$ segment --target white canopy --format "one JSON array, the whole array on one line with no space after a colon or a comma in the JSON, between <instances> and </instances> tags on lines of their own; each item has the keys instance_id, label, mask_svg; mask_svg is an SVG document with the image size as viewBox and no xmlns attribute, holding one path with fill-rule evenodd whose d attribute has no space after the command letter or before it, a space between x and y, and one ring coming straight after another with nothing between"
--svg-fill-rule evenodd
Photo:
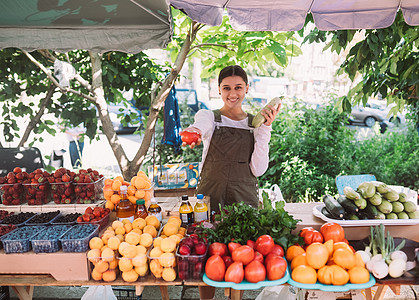
<instances>
[{"instance_id":1,"label":"white canopy","mask_svg":"<svg viewBox=\"0 0 419 300\"><path fill-rule=\"evenodd\" d=\"M101 53L114 50L129 53L137 53L145 49L164 48L170 40L172 30L169 0L68 0L64 1L52 0L0 0L0 49L8 47L15 47L30 51L38 49L49 49L64 52L75 49L82 49L91 50Z\"/></svg>"},{"instance_id":2,"label":"white canopy","mask_svg":"<svg viewBox=\"0 0 419 300\"><path fill-rule=\"evenodd\" d=\"M198 22L214 26L221 24L223 13L226 8L232 28L241 31L296 31L303 28L307 13L312 13L317 28L321 30L362 29L384 28L389 26L393 23L398 9L402 10L406 23L413 26L419 25L419 0L169 0L175 8L182 10L192 19Z\"/></svg>"}]
</instances>

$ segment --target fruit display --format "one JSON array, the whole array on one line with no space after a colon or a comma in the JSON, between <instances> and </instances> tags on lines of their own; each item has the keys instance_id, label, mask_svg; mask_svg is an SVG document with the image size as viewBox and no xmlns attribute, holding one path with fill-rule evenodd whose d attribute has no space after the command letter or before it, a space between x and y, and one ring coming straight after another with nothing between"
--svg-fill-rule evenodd
<instances>
[{"instance_id":1,"label":"fruit display","mask_svg":"<svg viewBox=\"0 0 419 300\"><path fill-rule=\"evenodd\" d=\"M2 220L9 215L13 214L15 212L11 212L4 210L0 210L0 221Z\"/></svg>"},{"instance_id":2,"label":"fruit display","mask_svg":"<svg viewBox=\"0 0 419 300\"><path fill-rule=\"evenodd\" d=\"M59 251L60 247L59 238L68 231L72 227L69 225L54 225L48 227L44 230L38 233L30 239L33 251L36 253L51 253Z\"/></svg>"},{"instance_id":3,"label":"fruit display","mask_svg":"<svg viewBox=\"0 0 419 300\"><path fill-rule=\"evenodd\" d=\"M23 224L35 215L35 213L33 212L20 212L22 213L17 213L6 216L3 220L1 220L0 224L15 224L13 225L19 226Z\"/></svg>"},{"instance_id":4,"label":"fruit display","mask_svg":"<svg viewBox=\"0 0 419 300\"><path fill-rule=\"evenodd\" d=\"M74 190L77 204L90 204L96 201L100 200L103 194L103 182L104 178L102 174L101 174L96 170L89 168L86 170L82 169L76 174L75 174L73 182L74 186Z\"/></svg>"},{"instance_id":5,"label":"fruit display","mask_svg":"<svg viewBox=\"0 0 419 300\"><path fill-rule=\"evenodd\" d=\"M21 168L17 167L13 171L8 173L5 177L0 177L0 195L1 201L3 205L20 205L22 202L23 189L22 182L30 176L27 172L23 172Z\"/></svg>"},{"instance_id":6,"label":"fruit display","mask_svg":"<svg viewBox=\"0 0 419 300\"><path fill-rule=\"evenodd\" d=\"M129 181L125 181L122 176L118 176L113 179L105 179L104 183L103 192L104 197L107 201L105 206L113 211L120 200L120 187L125 184L128 188L127 189L128 199L135 205L137 200L145 199L146 208L150 205L153 194L153 189L151 181L143 171L138 171L136 176L133 176Z\"/></svg>"},{"instance_id":7,"label":"fruit display","mask_svg":"<svg viewBox=\"0 0 419 300\"><path fill-rule=\"evenodd\" d=\"M68 214L63 214L59 216L50 223L53 225L72 225L76 223L78 217L82 216L82 214L78 213L70 213Z\"/></svg>"},{"instance_id":8,"label":"fruit display","mask_svg":"<svg viewBox=\"0 0 419 300\"><path fill-rule=\"evenodd\" d=\"M215 281L219 281L232 282L238 284L244 281L248 283L256 283L267 280L272 281L281 279L285 276L287 268L287 261L283 258L284 252L282 247L274 242L274 239L269 235L262 235L255 240L257 241L250 240L243 244L233 241L227 244L215 242L209 246L209 257L205 266L205 273L208 278Z\"/></svg>"},{"instance_id":9,"label":"fruit display","mask_svg":"<svg viewBox=\"0 0 419 300\"><path fill-rule=\"evenodd\" d=\"M69 204L73 202L75 198L74 187L73 182L76 175L75 172L69 170L65 168L59 168L54 172L47 178L50 185L51 197L55 204Z\"/></svg>"},{"instance_id":10,"label":"fruit display","mask_svg":"<svg viewBox=\"0 0 419 300\"><path fill-rule=\"evenodd\" d=\"M368 219L419 219L419 212L416 203L408 200L405 193L398 193L384 183L375 181L361 183L356 190L348 186L343 189L344 195L339 195L338 200L326 194L323 199L325 206L321 212L327 217L334 219L361 220Z\"/></svg>"},{"instance_id":11,"label":"fruit display","mask_svg":"<svg viewBox=\"0 0 419 300\"><path fill-rule=\"evenodd\" d=\"M28 174L28 179L23 180L22 184L23 186L24 200L27 201L28 205L40 205L48 203L50 199L49 198L50 194L49 190L48 177L50 177L49 173L40 169L36 169L36 170Z\"/></svg>"},{"instance_id":12,"label":"fruit display","mask_svg":"<svg viewBox=\"0 0 419 300\"><path fill-rule=\"evenodd\" d=\"M52 221L61 214L59 210L56 211L52 211L50 212L40 213L36 214L36 215L25 223L25 225L46 225Z\"/></svg>"},{"instance_id":13,"label":"fruit display","mask_svg":"<svg viewBox=\"0 0 419 300\"><path fill-rule=\"evenodd\" d=\"M207 241L203 238L199 238L198 235L194 233L184 238L180 241L178 249L176 255L178 266L178 274L180 279L185 280L193 279L194 280L198 280L202 279L204 271L205 262L207 257L208 245Z\"/></svg>"},{"instance_id":14,"label":"fruit display","mask_svg":"<svg viewBox=\"0 0 419 300\"><path fill-rule=\"evenodd\" d=\"M86 252L89 248L89 240L95 236L98 236L99 230L99 225L95 224L78 224L72 226L70 230L69 230L59 239L61 243L64 252Z\"/></svg>"},{"instance_id":15,"label":"fruit display","mask_svg":"<svg viewBox=\"0 0 419 300\"><path fill-rule=\"evenodd\" d=\"M345 238L343 228L338 224L329 222L322 225L319 232L310 227L304 228L301 230L299 235L303 237L307 243L304 247L297 245L293 245L286 250L286 258L290 263L291 273L291 277L294 281L305 284L314 284L318 282L327 285L344 285L348 283L357 284L361 284L369 282L370 278L370 272L366 269L363 257L350 246ZM307 237L320 235L322 236L323 241L319 241Z\"/></svg>"},{"instance_id":16,"label":"fruit display","mask_svg":"<svg viewBox=\"0 0 419 300\"><path fill-rule=\"evenodd\" d=\"M22 226L2 237L2 241L5 254L18 253L22 253L27 252L31 250L31 245L30 240L34 235L43 230L46 229L46 226Z\"/></svg>"},{"instance_id":17,"label":"fruit display","mask_svg":"<svg viewBox=\"0 0 419 300\"><path fill-rule=\"evenodd\" d=\"M112 225L107 228L100 237L92 238L89 242L90 251L88 253L88 259L94 266L91 275L94 280L112 281L115 280L120 270L122 275L122 279L127 282L135 282L138 278L147 275L149 268L148 259L146 255L153 243L153 238L155 238L160 227L160 221L154 216L149 216L146 218L137 218L132 223L125 219L122 221L116 220L112 222Z\"/></svg>"},{"instance_id":18,"label":"fruit display","mask_svg":"<svg viewBox=\"0 0 419 300\"><path fill-rule=\"evenodd\" d=\"M160 236L153 241L153 245L150 251L147 255L149 259L149 265L151 273L153 274L155 278L161 278L165 281L171 282L175 280L177 276L175 267L177 263L175 253L178 245L185 235L186 231L186 228L181 226L182 222L180 218L176 216L170 216L167 223L163 227Z\"/></svg>"},{"instance_id":19,"label":"fruit display","mask_svg":"<svg viewBox=\"0 0 419 300\"><path fill-rule=\"evenodd\" d=\"M82 224L96 224L100 225L100 230L101 230L108 224L109 220L109 215L110 211L108 208L98 207L87 207L85 210L84 214L83 214L76 219L77 223Z\"/></svg>"}]
</instances>

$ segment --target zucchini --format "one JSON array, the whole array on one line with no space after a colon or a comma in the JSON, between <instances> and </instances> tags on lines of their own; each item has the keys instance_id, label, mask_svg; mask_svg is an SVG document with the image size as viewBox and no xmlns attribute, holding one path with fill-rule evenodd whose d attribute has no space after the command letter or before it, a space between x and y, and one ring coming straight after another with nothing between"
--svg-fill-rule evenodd
<instances>
[{"instance_id":1,"label":"zucchini","mask_svg":"<svg viewBox=\"0 0 419 300\"><path fill-rule=\"evenodd\" d=\"M359 218L359 220L367 220L369 219L366 213L364 212L366 211L360 210L357 215Z\"/></svg>"},{"instance_id":2,"label":"zucchini","mask_svg":"<svg viewBox=\"0 0 419 300\"><path fill-rule=\"evenodd\" d=\"M365 200L365 199L361 197L362 198L360 198L356 200L354 200L354 204L361 210L365 209L365 208L367 205L367 200Z\"/></svg>"},{"instance_id":3,"label":"zucchini","mask_svg":"<svg viewBox=\"0 0 419 300\"><path fill-rule=\"evenodd\" d=\"M328 218L333 219L335 219L331 213L330 215L330 212L325 208L327 207L322 207L321 212L321 213Z\"/></svg>"},{"instance_id":4,"label":"zucchini","mask_svg":"<svg viewBox=\"0 0 419 300\"><path fill-rule=\"evenodd\" d=\"M356 214L352 214L350 215L349 215L348 219L351 220L360 220L360 219Z\"/></svg>"},{"instance_id":5,"label":"zucchini","mask_svg":"<svg viewBox=\"0 0 419 300\"><path fill-rule=\"evenodd\" d=\"M323 201L325 204L326 209L327 209L334 218L335 219L341 219L344 217L345 213L345 212L344 208L340 205L338 201L331 196L330 195L326 195L323 197Z\"/></svg>"},{"instance_id":6,"label":"zucchini","mask_svg":"<svg viewBox=\"0 0 419 300\"><path fill-rule=\"evenodd\" d=\"M337 200L340 205L344 208L347 213L351 215L356 213L360 210L358 208L354 203L354 202L346 198L346 196L340 194Z\"/></svg>"},{"instance_id":7,"label":"zucchini","mask_svg":"<svg viewBox=\"0 0 419 300\"><path fill-rule=\"evenodd\" d=\"M253 127L256 128L262 125L266 121L265 117L260 113L262 112L258 112L253 119L252 122ZM276 109L278 105L283 101L281 100L285 97L280 96L282 97L276 97L271 100L270 101L263 109L269 109L268 105L271 105Z\"/></svg>"},{"instance_id":8,"label":"zucchini","mask_svg":"<svg viewBox=\"0 0 419 300\"><path fill-rule=\"evenodd\" d=\"M378 211L377 207L373 205L370 203L368 203L368 204L364 210L363 210L368 218L369 219L378 219Z\"/></svg>"}]
</instances>

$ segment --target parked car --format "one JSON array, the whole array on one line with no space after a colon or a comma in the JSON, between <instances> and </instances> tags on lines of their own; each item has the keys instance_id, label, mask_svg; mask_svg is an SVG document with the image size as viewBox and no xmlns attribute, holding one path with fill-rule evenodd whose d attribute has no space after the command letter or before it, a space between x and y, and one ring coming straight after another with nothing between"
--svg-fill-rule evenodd
<instances>
[{"instance_id":1,"label":"parked car","mask_svg":"<svg viewBox=\"0 0 419 300\"><path fill-rule=\"evenodd\" d=\"M108 104L108 109L109 113L114 129L117 134L130 134L134 133L137 129L141 129L143 125L143 121L142 114L141 110L129 103L126 104L122 103L114 104L116 103ZM121 122L122 117L127 119L128 115L130 118L130 120L126 125Z\"/></svg>"},{"instance_id":2,"label":"parked car","mask_svg":"<svg viewBox=\"0 0 419 300\"><path fill-rule=\"evenodd\" d=\"M184 89L176 88L176 96L180 105L183 104L187 104L190 109L195 113L199 111L197 110L204 109L208 109L207 105L200 101L198 101L198 98L197 93L195 89Z\"/></svg>"},{"instance_id":3,"label":"parked car","mask_svg":"<svg viewBox=\"0 0 419 300\"><path fill-rule=\"evenodd\" d=\"M387 106L385 102L378 101L374 100L369 100L365 107L361 105L357 105L352 108L351 115L349 119L350 124L357 123L364 123L366 126L371 127L377 122L382 123L384 122L388 125L394 125L404 123L405 121L404 113L399 113L395 116L389 116L389 112L394 105L395 104Z\"/></svg>"}]
</instances>

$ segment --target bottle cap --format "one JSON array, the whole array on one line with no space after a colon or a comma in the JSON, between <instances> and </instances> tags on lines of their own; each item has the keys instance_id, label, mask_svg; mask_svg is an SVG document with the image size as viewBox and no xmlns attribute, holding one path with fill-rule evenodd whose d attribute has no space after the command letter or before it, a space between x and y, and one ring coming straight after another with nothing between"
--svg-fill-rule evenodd
<instances>
[{"instance_id":1,"label":"bottle cap","mask_svg":"<svg viewBox=\"0 0 419 300\"><path fill-rule=\"evenodd\" d=\"M140 205L145 204L145 200L141 199L143 200L136 200L136 205Z\"/></svg>"},{"instance_id":2,"label":"bottle cap","mask_svg":"<svg viewBox=\"0 0 419 300\"><path fill-rule=\"evenodd\" d=\"M182 200L188 200L188 195L183 195L182 198Z\"/></svg>"},{"instance_id":3,"label":"bottle cap","mask_svg":"<svg viewBox=\"0 0 419 300\"><path fill-rule=\"evenodd\" d=\"M122 192L125 191L126 193L127 189L127 186L126 185L122 185L120 188L121 193Z\"/></svg>"},{"instance_id":4,"label":"bottle cap","mask_svg":"<svg viewBox=\"0 0 419 300\"><path fill-rule=\"evenodd\" d=\"M203 194L197 194L197 199L203 199L204 198Z\"/></svg>"}]
</instances>

